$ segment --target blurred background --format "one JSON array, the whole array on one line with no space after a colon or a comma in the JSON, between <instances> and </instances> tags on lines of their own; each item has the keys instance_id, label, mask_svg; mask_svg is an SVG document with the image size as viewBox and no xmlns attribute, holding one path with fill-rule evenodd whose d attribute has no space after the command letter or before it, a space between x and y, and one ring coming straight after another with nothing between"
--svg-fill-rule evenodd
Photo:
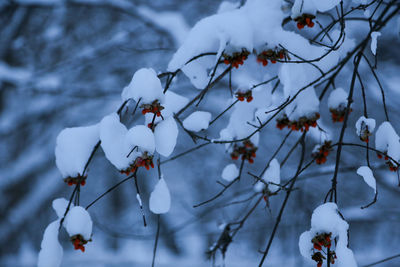
<instances>
[{"instance_id":1,"label":"blurred background","mask_svg":"<svg viewBox=\"0 0 400 267\"><path fill-rule=\"evenodd\" d=\"M128 84L134 72L141 67L150 67L162 72L190 29L199 19L216 13L221 1L105 0L0 0L0 245L0 266L35 266L44 228L57 217L51 207L52 200L61 197L69 198L72 189L62 182L61 175L55 165L54 149L57 135L63 128L94 124L119 107L121 89ZM246 172L259 173L288 131L278 131L273 123L262 132L255 163L245 170L241 180L216 201L198 208L192 206L207 199L222 189L217 183L224 166L232 161L222 145L206 146L177 160L161 165L172 196L172 208L168 214L161 216L161 230L156 266L211 266L205 252L222 232L221 224L240 220L254 203L255 199L240 204L225 206L230 202L249 198L253 193L252 187L254 179ZM157 223L156 218L148 209L148 196L157 181L157 171L139 172L139 182L149 225L145 229L135 196L136 192L133 182L129 181L94 205L89 211L94 221L94 236L85 253L74 251L66 233L62 231L59 238L64 248L63 266L150 266ZM354 147L344 147L338 186L339 208L350 225L350 245L360 266L400 253L400 193L397 174L392 173L371 153L379 193L377 203L366 210L359 209L373 200L373 192L356 173L356 169L365 162L365 151ZM313 209L321 203L329 189L334 166L334 156L330 155L326 164L321 167L314 167L302 175L290 199L265 266L311 266L301 258L298 248L298 236L310 227L310 219ZM225 266L255 266L259 261L273 226L284 194L270 198L270 210L265 204L259 205L229 247L225 261ZM384 86L392 124L399 133L400 77L400 60L398 20L394 19L378 39L378 74ZM124 177L107 162L100 148L89 170L87 185L82 189L81 202L87 204ZM366 64L361 64L361 74L366 85L369 115L377 120L378 125L384 120L384 116L379 88ZM224 80L201 104L201 108L212 112L214 116L223 110L218 99L231 97ZM362 112L361 90L357 86L346 141L359 142L353 126ZM321 125L331 133L334 142L338 139L339 125L331 122L325 99L321 103ZM190 97L198 93L182 74L172 86L172 91ZM294 174L300 151L297 150L282 170L282 180L287 181ZM196 145L184 132L180 130L179 141L173 156ZM339 77L337 86L348 88L351 61ZM354 29L350 34L357 40L367 30L359 22L349 22ZM224 117L208 132L209 136L218 137L219 130L226 126L228 117ZM293 133L278 158L280 162L297 139ZM310 138L307 147L307 161L316 142ZM400 266L399 259L378 266ZM322 88L316 88L317 95Z\"/></svg>"}]
</instances>

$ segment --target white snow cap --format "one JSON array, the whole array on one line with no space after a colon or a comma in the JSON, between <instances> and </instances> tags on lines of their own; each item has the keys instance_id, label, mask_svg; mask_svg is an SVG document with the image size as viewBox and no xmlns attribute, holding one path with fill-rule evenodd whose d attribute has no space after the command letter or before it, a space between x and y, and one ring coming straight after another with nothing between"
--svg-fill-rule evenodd
<instances>
[{"instance_id":1,"label":"white snow cap","mask_svg":"<svg viewBox=\"0 0 400 267\"><path fill-rule=\"evenodd\" d=\"M70 210L65 218L64 225L64 226L70 237L74 236L79 234L80 235L87 241L91 239L92 231L92 224L93 224L90 216L88 212L83 207L79 206L75 206Z\"/></svg>"},{"instance_id":2,"label":"white snow cap","mask_svg":"<svg viewBox=\"0 0 400 267\"><path fill-rule=\"evenodd\" d=\"M178 134L178 128L174 118L170 117L166 119L157 124L154 131L154 135L156 147L157 152L163 156L167 157L170 156L174 149L176 145Z\"/></svg>"},{"instance_id":3,"label":"white snow cap","mask_svg":"<svg viewBox=\"0 0 400 267\"><path fill-rule=\"evenodd\" d=\"M149 205L151 211L156 214L162 214L166 213L170 210L171 200L170 193L165 181L164 178L161 178L156 185L153 191L150 196Z\"/></svg>"},{"instance_id":4,"label":"white snow cap","mask_svg":"<svg viewBox=\"0 0 400 267\"><path fill-rule=\"evenodd\" d=\"M374 131L376 124L375 120L371 118L367 118L363 116L361 116L357 121L355 125L357 135L359 136L363 133L361 132L367 129L366 127L368 127L368 131L371 133Z\"/></svg>"},{"instance_id":5,"label":"white snow cap","mask_svg":"<svg viewBox=\"0 0 400 267\"><path fill-rule=\"evenodd\" d=\"M239 171L235 164L231 163L232 164L227 165L223 170L221 177L225 180L229 182L233 181L233 180L239 176Z\"/></svg>"},{"instance_id":6,"label":"white snow cap","mask_svg":"<svg viewBox=\"0 0 400 267\"><path fill-rule=\"evenodd\" d=\"M331 233L331 240L337 239L336 247L334 248L337 256L336 265L338 267L358 267L352 251L347 247L348 243L348 235L347 233L349 225L339 214L337 204L330 202L318 206L314 211L311 220L311 229L301 234L299 241L299 246L300 252L305 259L310 259L313 254L313 245L312 240L314 236L324 233Z\"/></svg>"},{"instance_id":7,"label":"white snow cap","mask_svg":"<svg viewBox=\"0 0 400 267\"><path fill-rule=\"evenodd\" d=\"M263 176L263 180L264 180L268 183L275 183L274 184L271 184L269 184L269 190L273 192L279 189L279 186L275 185L273 185L276 184L280 184L280 165L277 159L274 158L271 162L269 166Z\"/></svg>"},{"instance_id":8,"label":"white snow cap","mask_svg":"<svg viewBox=\"0 0 400 267\"><path fill-rule=\"evenodd\" d=\"M372 32L371 35L371 52L375 55L376 55L377 43L377 38L382 35L381 34L380 32Z\"/></svg>"},{"instance_id":9,"label":"white snow cap","mask_svg":"<svg viewBox=\"0 0 400 267\"><path fill-rule=\"evenodd\" d=\"M125 101L129 99L133 99L137 102L141 98L141 103L148 104L152 103L154 100L158 100L161 104L164 100L163 89L161 83L156 73L153 69L149 68L142 68L135 72L129 85L125 87L122 93L122 100Z\"/></svg>"},{"instance_id":10,"label":"white snow cap","mask_svg":"<svg viewBox=\"0 0 400 267\"><path fill-rule=\"evenodd\" d=\"M154 135L152 131L147 127L143 125L138 125L133 127L127 132L126 137L126 145L133 148L133 147L137 146L140 151L143 152L147 152L151 154L153 154L155 149L155 144Z\"/></svg>"},{"instance_id":11,"label":"white snow cap","mask_svg":"<svg viewBox=\"0 0 400 267\"><path fill-rule=\"evenodd\" d=\"M38 267L56 267L60 266L62 261L63 251L62 247L59 242L58 237L59 231L60 219L59 219L49 224L45 230L41 244L41 249L39 253L38 260Z\"/></svg>"},{"instance_id":12,"label":"white snow cap","mask_svg":"<svg viewBox=\"0 0 400 267\"><path fill-rule=\"evenodd\" d=\"M104 152L107 159L119 170L123 170L129 167L131 163L135 160L137 156L140 156L140 153L135 150L131 153L129 157L127 156L135 146L131 144L132 143L127 141L127 135L128 131L126 127L120 121L118 114L114 113L104 117L100 123L100 134L101 146ZM131 146L127 146L130 144Z\"/></svg>"},{"instance_id":13,"label":"white snow cap","mask_svg":"<svg viewBox=\"0 0 400 267\"><path fill-rule=\"evenodd\" d=\"M99 127L97 123L96 125L84 127L67 128L61 131L57 138L55 152L56 160L56 164L61 173L63 178L70 177L76 177L83 174L84 168L96 144L99 140Z\"/></svg>"},{"instance_id":14,"label":"white snow cap","mask_svg":"<svg viewBox=\"0 0 400 267\"><path fill-rule=\"evenodd\" d=\"M331 92L328 99L328 108L333 109L344 108L347 102L348 93L341 88L337 88Z\"/></svg>"},{"instance_id":15,"label":"white snow cap","mask_svg":"<svg viewBox=\"0 0 400 267\"><path fill-rule=\"evenodd\" d=\"M263 181L259 181L255 184L254 189L256 192L260 192L265 188L265 184L266 182L268 185L268 189L272 192L273 192L277 191L280 187L276 185L275 184L280 184L280 165L277 159L274 158L270 163L262 178L265 183L261 182ZM274 184L270 184L273 183L275 183Z\"/></svg>"},{"instance_id":16,"label":"white snow cap","mask_svg":"<svg viewBox=\"0 0 400 267\"><path fill-rule=\"evenodd\" d=\"M183 122L183 124L184 128L190 131L197 132L207 129L211 120L211 113L203 111L195 111L186 118Z\"/></svg>"},{"instance_id":17,"label":"white snow cap","mask_svg":"<svg viewBox=\"0 0 400 267\"><path fill-rule=\"evenodd\" d=\"M371 169L367 166L362 166L357 169L357 174L363 177L364 180L367 184L369 186L373 189L376 194L376 180Z\"/></svg>"},{"instance_id":18,"label":"white snow cap","mask_svg":"<svg viewBox=\"0 0 400 267\"><path fill-rule=\"evenodd\" d=\"M383 152L387 152L387 154L395 160L398 161L400 160L400 139L396 132L393 128L391 124L389 122L385 121L379 127L376 132L375 144L375 148Z\"/></svg>"},{"instance_id":19,"label":"white snow cap","mask_svg":"<svg viewBox=\"0 0 400 267\"><path fill-rule=\"evenodd\" d=\"M58 217L58 218L62 218L64 215L69 203L69 201L64 198L59 198L54 200L53 199L52 206L56 213ZM70 207L74 207L75 206L71 203Z\"/></svg>"}]
</instances>

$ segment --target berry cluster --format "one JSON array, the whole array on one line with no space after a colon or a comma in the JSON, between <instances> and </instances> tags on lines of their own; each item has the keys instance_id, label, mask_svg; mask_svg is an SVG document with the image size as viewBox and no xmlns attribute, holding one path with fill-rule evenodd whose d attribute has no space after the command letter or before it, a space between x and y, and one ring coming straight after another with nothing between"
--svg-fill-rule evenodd
<instances>
[{"instance_id":1,"label":"berry cluster","mask_svg":"<svg viewBox=\"0 0 400 267\"><path fill-rule=\"evenodd\" d=\"M222 61L227 65L231 65L236 68L240 67L239 66L239 65L243 65L244 61L247 59L249 54L250 54L247 50L244 49L243 48L241 52L235 52L231 55L223 53L224 60Z\"/></svg>"},{"instance_id":2,"label":"berry cluster","mask_svg":"<svg viewBox=\"0 0 400 267\"><path fill-rule=\"evenodd\" d=\"M369 141L369 136L373 135L372 134L369 130L367 125L364 123L362 123L361 126L360 133L359 137L361 141L368 143Z\"/></svg>"},{"instance_id":3,"label":"berry cluster","mask_svg":"<svg viewBox=\"0 0 400 267\"><path fill-rule=\"evenodd\" d=\"M325 141L323 145L317 145L313 151L312 156L315 160L316 163L320 165L320 164L324 164L327 160L327 157L332 149L331 145L331 141Z\"/></svg>"},{"instance_id":4,"label":"berry cluster","mask_svg":"<svg viewBox=\"0 0 400 267\"><path fill-rule=\"evenodd\" d=\"M123 174L129 175L129 174L133 173L140 167L145 167L147 171L148 170L151 168L154 168L153 157L153 156L147 154L145 151L141 157L137 157L135 160L127 169L119 171Z\"/></svg>"},{"instance_id":5,"label":"berry cluster","mask_svg":"<svg viewBox=\"0 0 400 267\"><path fill-rule=\"evenodd\" d=\"M302 15L294 19L295 22L297 22L297 28L300 30L307 26L310 28L312 28L314 26L314 22L312 21L315 17L314 15L308 14L302 14Z\"/></svg>"},{"instance_id":6,"label":"berry cluster","mask_svg":"<svg viewBox=\"0 0 400 267\"><path fill-rule=\"evenodd\" d=\"M313 249L318 251L316 253L314 250L314 254L312 256L312 260L316 261L317 263L317 267L321 267L323 263L323 261L327 258L319 251L323 251L323 247L330 249L331 247L331 233L321 233L323 234L316 235L311 241L313 244ZM323 253L328 256L328 262L329 260L331 264L334 264L337 257L336 258L336 253L333 251L328 250L328 253Z\"/></svg>"},{"instance_id":7,"label":"berry cluster","mask_svg":"<svg viewBox=\"0 0 400 267\"><path fill-rule=\"evenodd\" d=\"M248 161L251 165L254 161L254 159L252 159L256 157L257 146L256 148L253 143L249 140L245 140L247 141L243 141L243 145L241 146L239 146L235 144L234 148L231 154L231 159L236 160L237 160L241 154L241 159L244 160L248 160Z\"/></svg>"},{"instance_id":8,"label":"berry cluster","mask_svg":"<svg viewBox=\"0 0 400 267\"><path fill-rule=\"evenodd\" d=\"M379 153L377 153L377 157L380 159L384 158L385 161L389 168L389 170L394 172L398 170L399 166L397 166L391 161L387 155L383 155ZM387 152L384 153L387 154Z\"/></svg>"},{"instance_id":9,"label":"berry cluster","mask_svg":"<svg viewBox=\"0 0 400 267\"><path fill-rule=\"evenodd\" d=\"M150 104L143 104L139 107L142 108L143 108L142 113L144 115L148 113L151 113L156 114L157 117L159 117L161 116L161 112L164 108L165 107L161 106L157 99Z\"/></svg>"},{"instance_id":10,"label":"berry cluster","mask_svg":"<svg viewBox=\"0 0 400 267\"><path fill-rule=\"evenodd\" d=\"M347 109L346 107L342 108L335 108L337 109L331 108L329 109L331 113L333 123L334 122L343 122ZM352 112L352 110L350 107L350 112Z\"/></svg>"},{"instance_id":11,"label":"berry cluster","mask_svg":"<svg viewBox=\"0 0 400 267\"><path fill-rule=\"evenodd\" d=\"M75 185L79 183L82 186L84 186L86 183L87 174L86 176L81 176L79 173L77 177L70 177L64 178L64 183L65 181L68 185L69 186Z\"/></svg>"},{"instance_id":12,"label":"berry cluster","mask_svg":"<svg viewBox=\"0 0 400 267\"><path fill-rule=\"evenodd\" d=\"M280 129L281 130L286 127L293 130L298 131L300 130L301 132L308 131L310 127L316 127L317 125L317 121L320 117L320 113L316 113L311 117L304 117L306 116L301 117L298 121L291 121L288 119L286 115L285 115L281 118L277 119L277 123L276 127Z\"/></svg>"},{"instance_id":13,"label":"berry cluster","mask_svg":"<svg viewBox=\"0 0 400 267\"><path fill-rule=\"evenodd\" d=\"M257 55L257 62L262 63L263 66L267 66L268 62L269 59L272 64L275 64L279 58L281 60L285 58L288 58L287 52L283 49L279 50L275 49L276 50L269 49L267 50L266 50Z\"/></svg>"},{"instance_id":14,"label":"berry cluster","mask_svg":"<svg viewBox=\"0 0 400 267\"><path fill-rule=\"evenodd\" d=\"M251 102L253 99L252 92L253 91L249 90L245 92L236 92L236 98L240 101L244 101L246 99L247 102Z\"/></svg>"},{"instance_id":15,"label":"berry cluster","mask_svg":"<svg viewBox=\"0 0 400 267\"><path fill-rule=\"evenodd\" d=\"M85 247L83 246L89 242L82 237L84 236L77 234L79 235L75 235L70 238L71 242L73 243L74 247L75 250L79 250L79 249L83 252L85 252Z\"/></svg>"}]
</instances>

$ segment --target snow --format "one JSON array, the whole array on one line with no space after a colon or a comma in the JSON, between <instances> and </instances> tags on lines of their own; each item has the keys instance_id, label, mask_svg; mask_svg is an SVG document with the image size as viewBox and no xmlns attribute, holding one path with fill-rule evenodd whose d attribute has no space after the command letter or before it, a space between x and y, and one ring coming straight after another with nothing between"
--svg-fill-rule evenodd
<instances>
[{"instance_id":1,"label":"snow","mask_svg":"<svg viewBox=\"0 0 400 267\"><path fill-rule=\"evenodd\" d=\"M163 89L161 83L156 73L153 69L149 68L142 68L135 72L129 85L123 89L122 95L122 100L125 101L132 99L138 102L140 98L142 104L150 104L157 99L161 104L164 100Z\"/></svg>"},{"instance_id":2,"label":"snow","mask_svg":"<svg viewBox=\"0 0 400 267\"><path fill-rule=\"evenodd\" d=\"M203 111L196 111L191 114L183 121L183 125L185 129L190 131L197 132L207 129L211 120L211 113Z\"/></svg>"},{"instance_id":3,"label":"snow","mask_svg":"<svg viewBox=\"0 0 400 267\"><path fill-rule=\"evenodd\" d=\"M140 195L141 194L136 194L136 198L138 202L140 207L142 207L142 201Z\"/></svg>"},{"instance_id":4,"label":"snow","mask_svg":"<svg viewBox=\"0 0 400 267\"><path fill-rule=\"evenodd\" d=\"M333 8L339 4L340 2L340 0L312 0L313 3L318 11L323 12L325 12Z\"/></svg>"},{"instance_id":5,"label":"snow","mask_svg":"<svg viewBox=\"0 0 400 267\"><path fill-rule=\"evenodd\" d=\"M161 178L156 185L153 191L150 196L149 205L151 211L156 214L161 214L166 213L170 210L171 200L170 193L164 178Z\"/></svg>"},{"instance_id":6,"label":"snow","mask_svg":"<svg viewBox=\"0 0 400 267\"><path fill-rule=\"evenodd\" d=\"M120 122L118 114L113 113L105 117L104 117L100 123L100 134L101 146L104 152L107 159L119 170L123 170L129 167L131 163L135 160L139 153L134 150L128 158L127 156L135 146L129 147L128 148L127 143L126 136L128 132L127 128Z\"/></svg>"},{"instance_id":7,"label":"snow","mask_svg":"<svg viewBox=\"0 0 400 267\"><path fill-rule=\"evenodd\" d=\"M70 237L77 235L80 235L87 241L91 239L92 232L92 228L93 224L90 216L88 212L83 207L79 206L74 206L76 207L71 208L66 217L64 222L64 226Z\"/></svg>"},{"instance_id":8,"label":"snow","mask_svg":"<svg viewBox=\"0 0 400 267\"><path fill-rule=\"evenodd\" d=\"M375 148L380 151L385 152L391 157L395 160L398 161L400 160L400 144L399 137L389 122L385 121L378 128L376 132L375 144Z\"/></svg>"},{"instance_id":9,"label":"snow","mask_svg":"<svg viewBox=\"0 0 400 267\"><path fill-rule=\"evenodd\" d=\"M367 166L362 166L357 169L357 174L363 177L364 180L367 184L369 186L373 189L376 194L376 180L371 169Z\"/></svg>"},{"instance_id":10,"label":"snow","mask_svg":"<svg viewBox=\"0 0 400 267\"><path fill-rule=\"evenodd\" d=\"M301 255L307 259L311 259L313 252L313 244L311 241L314 236L323 233L331 233L331 240L336 239L337 243L335 241L335 250L337 257L336 266L341 267L356 267L357 265L352 251L347 248L348 244L348 230L349 226L347 222L339 215L337 205L332 202L328 202L317 207L313 212L311 220L311 229L301 234L299 241L299 247Z\"/></svg>"},{"instance_id":11,"label":"snow","mask_svg":"<svg viewBox=\"0 0 400 267\"><path fill-rule=\"evenodd\" d=\"M63 218L64 215L66 210L69 203L69 201L64 198L59 198L54 200L53 199L52 206L56 213L58 217L59 218ZM72 208L74 205L71 203L70 207Z\"/></svg>"},{"instance_id":12,"label":"snow","mask_svg":"<svg viewBox=\"0 0 400 267\"><path fill-rule=\"evenodd\" d=\"M341 88L337 88L331 92L328 99L328 108L332 109L336 109L345 107L347 100L348 95L346 91L345 91Z\"/></svg>"},{"instance_id":13,"label":"snow","mask_svg":"<svg viewBox=\"0 0 400 267\"><path fill-rule=\"evenodd\" d=\"M277 191L280 187L275 184L280 184L280 165L277 159L274 158L270 163L267 169L261 179L265 182L259 181L255 184L254 189L257 192L261 192L265 187L265 183L269 184L268 185L268 190L272 192L273 192Z\"/></svg>"},{"instance_id":14,"label":"snow","mask_svg":"<svg viewBox=\"0 0 400 267\"><path fill-rule=\"evenodd\" d=\"M56 160L56 164L61 173L63 178L70 177L76 177L79 175L83 175L83 170L95 146L99 140L99 127L97 123L96 125L81 127L67 128L61 131L57 138L55 152Z\"/></svg>"},{"instance_id":15,"label":"snow","mask_svg":"<svg viewBox=\"0 0 400 267\"><path fill-rule=\"evenodd\" d=\"M233 163L232 163L224 167L221 177L223 177L221 178L229 182L233 181L233 180L239 176L239 171L235 164Z\"/></svg>"},{"instance_id":16,"label":"snow","mask_svg":"<svg viewBox=\"0 0 400 267\"><path fill-rule=\"evenodd\" d=\"M375 55L376 55L377 43L377 38L382 35L381 34L380 32L372 32L371 35L371 52Z\"/></svg>"},{"instance_id":17,"label":"snow","mask_svg":"<svg viewBox=\"0 0 400 267\"><path fill-rule=\"evenodd\" d=\"M280 9L280 0L265 1L259 0L252 0L247 2L244 6L238 9L224 10L224 12L202 19L192 28L183 44L174 55L168 66L168 71L174 71L181 69L196 88L203 88L207 85L209 78L209 69L213 66L224 50L228 52L240 51L245 48L248 51L253 51L253 48L263 45L268 41L264 39L273 36L272 33L282 28L280 23L283 18L283 14ZM217 56L212 56L202 57L197 60L186 64L193 57L201 54L211 52L217 52Z\"/></svg>"},{"instance_id":18,"label":"snow","mask_svg":"<svg viewBox=\"0 0 400 267\"><path fill-rule=\"evenodd\" d=\"M333 8L339 4L341 0L296 0L292 8L292 18L295 18L302 15L303 14L309 14L316 15L317 11L321 12L325 12Z\"/></svg>"},{"instance_id":19,"label":"snow","mask_svg":"<svg viewBox=\"0 0 400 267\"><path fill-rule=\"evenodd\" d=\"M154 135L156 147L156 151L161 155L165 157L166 157L170 156L174 149L176 145L178 134L178 128L174 118L170 117L157 124L154 131Z\"/></svg>"},{"instance_id":20,"label":"snow","mask_svg":"<svg viewBox=\"0 0 400 267\"><path fill-rule=\"evenodd\" d=\"M221 13L231 11L235 9L239 8L240 4L240 1L236 2L223 1L220 5L217 12L218 14Z\"/></svg>"},{"instance_id":21,"label":"snow","mask_svg":"<svg viewBox=\"0 0 400 267\"><path fill-rule=\"evenodd\" d=\"M125 146L133 148L136 146L138 147L139 151L144 152L148 152L149 154L153 154L155 149L155 144L154 135L152 131L147 127L143 125L139 125L132 127L127 133L125 138L126 138Z\"/></svg>"},{"instance_id":22,"label":"snow","mask_svg":"<svg viewBox=\"0 0 400 267\"><path fill-rule=\"evenodd\" d=\"M269 166L263 176L263 180L267 182L268 183L275 183L268 185L269 190L273 192L279 189L280 187L276 185L273 185L276 184L280 184L280 165L277 159L274 158L270 163Z\"/></svg>"},{"instance_id":23,"label":"snow","mask_svg":"<svg viewBox=\"0 0 400 267\"><path fill-rule=\"evenodd\" d=\"M60 244L58 238L60 221L59 219L49 224L45 230L41 244L41 249L38 256L38 262L37 267L57 267L61 265L62 258L63 254L63 250Z\"/></svg>"},{"instance_id":24,"label":"snow","mask_svg":"<svg viewBox=\"0 0 400 267\"><path fill-rule=\"evenodd\" d=\"M360 136L364 130L369 129L367 130L371 133L374 131L376 124L375 120L371 118L366 118L363 116L361 116L357 121L355 125L357 135Z\"/></svg>"}]
</instances>

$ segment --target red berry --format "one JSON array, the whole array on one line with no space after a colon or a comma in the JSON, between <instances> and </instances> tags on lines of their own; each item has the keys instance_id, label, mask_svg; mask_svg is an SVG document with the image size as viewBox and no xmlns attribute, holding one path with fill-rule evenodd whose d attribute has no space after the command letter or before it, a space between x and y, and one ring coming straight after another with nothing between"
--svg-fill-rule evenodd
<instances>
[{"instance_id":1,"label":"red berry","mask_svg":"<svg viewBox=\"0 0 400 267\"><path fill-rule=\"evenodd\" d=\"M377 152L377 157L380 159L382 159L382 155L378 153Z\"/></svg>"},{"instance_id":2,"label":"red berry","mask_svg":"<svg viewBox=\"0 0 400 267\"><path fill-rule=\"evenodd\" d=\"M247 102L251 102L253 99L253 97L252 96L248 96L247 98Z\"/></svg>"},{"instance_id":3,"label":"red berry","mask_svg":"<svg viewBox=\"0 0 400 267\"><path fill-rule=\"evenodd\" d=\"M83 180L80 182L81 186L83 186L87 183L85 182L87 181Z\"/></svg>"},{"instance_id":4,"label":"red berry","mask_svg":"<svg viewBox=\"0 0 400 267\"><path fill-rule=\"evenodd\" d=\"M278 61L275 60L271 60L271 63L274 64Z\"/></svg>"},{"instance_id":5,"label":"red berry","mask_svg":"<svg viewBox=\"0 0 400 267\"><path fill-rule=\"evenodd\" d=\"M68 186L72 186L73 184L72 180L70 180L67 182Z\"/></svg>"},{"instance_id":6,"label":"red berry","mask_svg":"<svg viewBox=\"0 0 400 267\"><path fill-rule=\"evenodd\" d=\"M316 243L314 243L314 249L321 250L322 249L321 245L320 245Z\"/></svg>"},{"instance_id":7,"label":"red berry","mask_svg":"<svg viewBox=\"0 0 400 267\"><path fill-rule=\"evenodd\" d=\"M300 23L299 21L297 24L297 28L300 30L304 28L304 24Z\"/></svg>"},{"instance_id":8,"label":"red berry","mask_svg":"<svg viewBox=\"0 0 400 267\"><path fill-rule=\"evenodd\" d=\"M230 63L231 62L227 59L225 59L224 62L224 64L229 65Z\"/></svg>"}]
</instances>

